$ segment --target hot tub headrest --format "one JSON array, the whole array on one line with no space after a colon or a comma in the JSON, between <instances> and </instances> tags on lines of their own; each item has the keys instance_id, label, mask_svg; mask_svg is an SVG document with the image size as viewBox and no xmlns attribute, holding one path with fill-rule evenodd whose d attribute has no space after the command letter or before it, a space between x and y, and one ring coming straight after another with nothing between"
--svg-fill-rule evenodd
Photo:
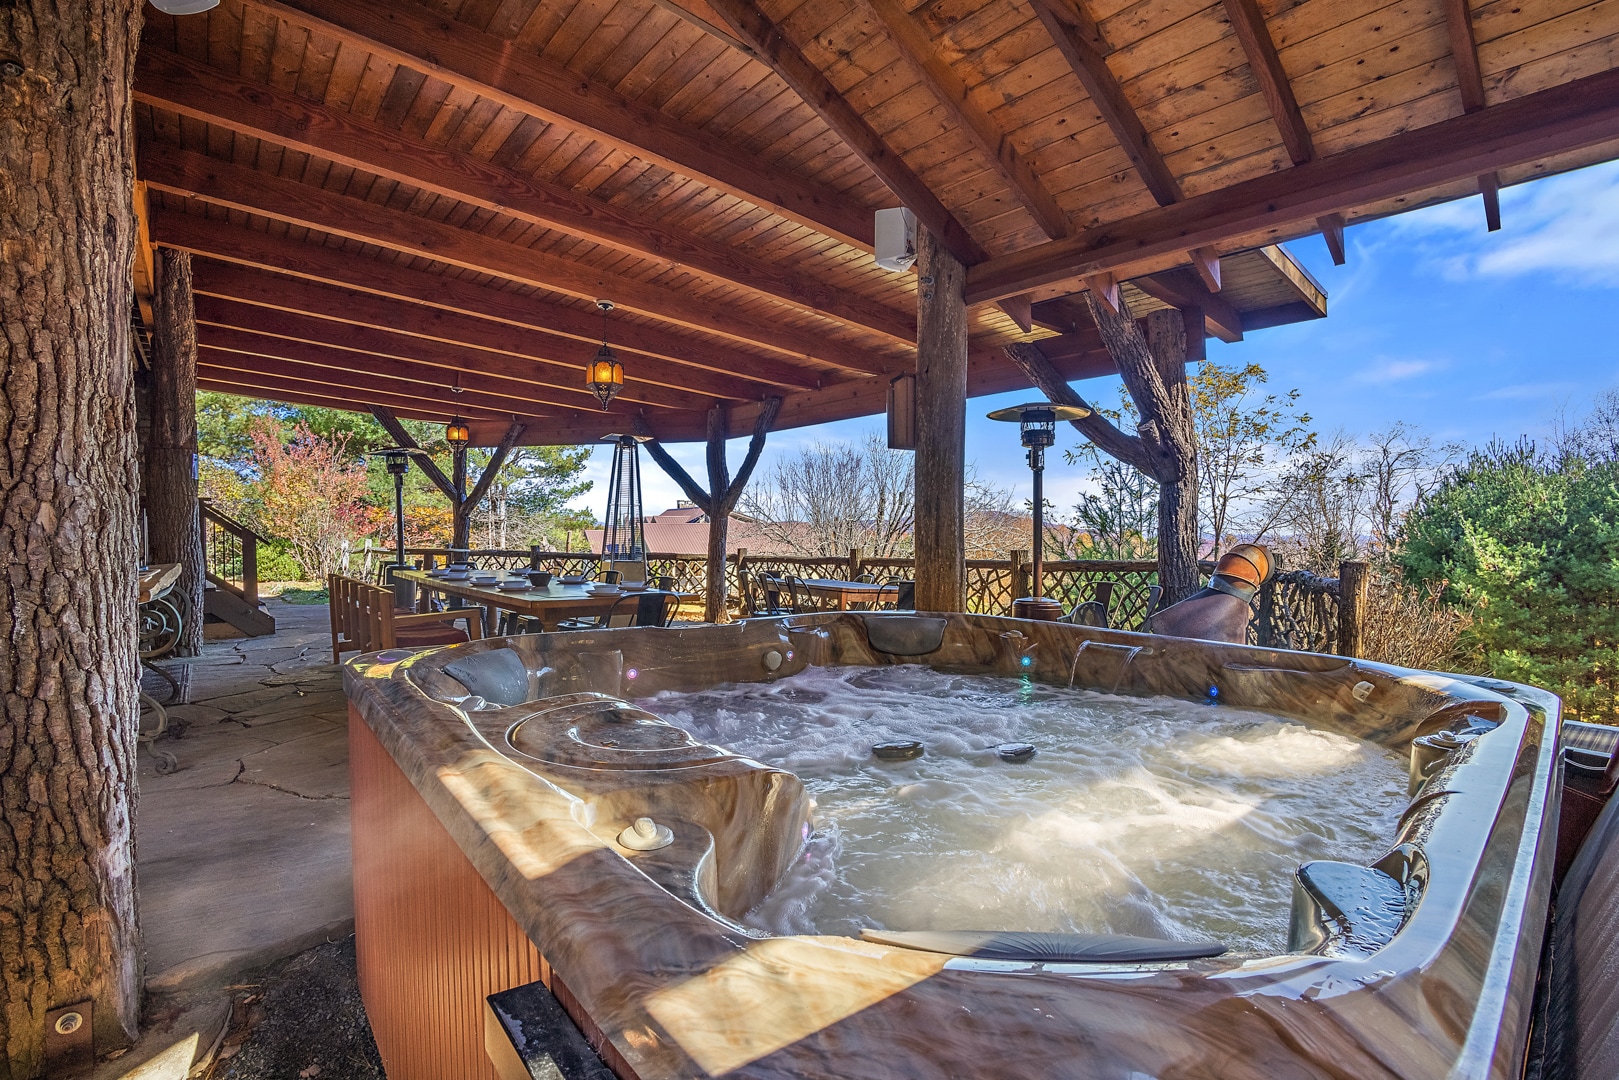
<instances>
[{"instance_id":1,"label":"hot tub headrest","mask_svg":"<svg viewBox=\"0 0 1619 1080\"><path fill-rule=\"evenodd\" d=\"M467 656L445 665L443 671L463 684L471 694L475 694L496 705L508 706L520 704L531 698L527 667L516 651L508 646Z\"/></svg>"},{"instance_id":2,"label":"hot tub headrest","mask_svg":"<svg viewBox=\"0 0 1619 1080\"><path fill-rule=\"evenodd\" d=\"M1106 963L1159 962L1216 957L1228 951L1225 946L1212 942L1191 942L1106 934L1081 934L1008 931L928 931L894 932L863 929L860 936L866 941L903 948L993 960L1043 962L1099 962Z\"/></svg>"},{"instance_id":3,"label":"hot tub headrest","mask_svg":"<svg viewBox=\"0 0 1619 1080\"><path fill-rule=\"evenodd\" d=\"M919 656L937 651L941 646L948 621L943 618L903 615L881 615L865 619L865 625L869 643L874 650L891 655L906 656Z\"/></svg>"}]
</instances>

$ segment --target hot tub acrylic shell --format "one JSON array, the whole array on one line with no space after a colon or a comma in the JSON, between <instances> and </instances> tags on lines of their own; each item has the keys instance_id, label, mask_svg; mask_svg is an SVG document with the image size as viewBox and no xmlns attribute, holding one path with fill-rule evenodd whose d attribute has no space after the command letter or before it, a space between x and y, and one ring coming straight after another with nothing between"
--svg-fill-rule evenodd
<instances>
[{"instance_id":1,"label":"hot tub acrylic shell","mask_svg":"<svg viewBox=\"0 0 1619 1080\"><path fill-rule=\"evenodd\" d=\"M573 1005L611 1044L608 1056L639 1077L1422 1077L1519 1075L1551 885L1555 831L1557 698L1532 688L1308 654L982 616L826 613L681 629L628 629L488 640L420 653L375 653L349 662L344 679L354 708L569 991ZM1293 953L1146 964L1039 963L951 956L836 937L762 937L737 921L771 889L805 838L811 806L798 780L633 712L623 699L789 676L811 665L878 665L912 663L1136 694L1161 694L1266 710L1404 750L1413 738L1448 729L1466 732L1456 749L1431 757L1376 878L1397 885L1400 917L1382 929L1346 896L1295 888ZM508 648L522 661L522 704L484 708L444 667ZM615 838L640 815L672 827L676 842L656 852L630 853Z\"/></svg>"}]
</instances>

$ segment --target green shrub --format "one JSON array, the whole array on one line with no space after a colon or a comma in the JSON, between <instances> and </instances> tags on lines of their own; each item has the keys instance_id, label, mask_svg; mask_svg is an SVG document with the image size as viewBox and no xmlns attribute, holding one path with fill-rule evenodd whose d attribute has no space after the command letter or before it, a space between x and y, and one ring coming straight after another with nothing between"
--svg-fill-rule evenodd
<instances>
[{"instance_id":1,"label":"green shrub","mask_svg":"<svg viewBox=\"0 0 1619 1080\"><path fill-rule=\"evenodd\" d=\"M272 540L257 546L257 572L260 582L277 581L303 581L306 576L292 552L289 545L279 540Z\"/></svg>"},{"instance_id":2,"label":"green shrub","mask_svg":"<svg viewBox=\"0 0 1619 1080\"><path fill-rule=\"evenodd\" d=\"M1540 686L1563 696L1566 715L1591 722L1619 723L1619 463L1568 455L1553 458L1524 442L1514 447L1495 446L1476 452L1419 503L1407 520L1404 551L1399 558L1409 581L1442 588L1447 599L1460 603L1474 612L1461 641L1495 676Z\"/></svg>"}]
</instances>

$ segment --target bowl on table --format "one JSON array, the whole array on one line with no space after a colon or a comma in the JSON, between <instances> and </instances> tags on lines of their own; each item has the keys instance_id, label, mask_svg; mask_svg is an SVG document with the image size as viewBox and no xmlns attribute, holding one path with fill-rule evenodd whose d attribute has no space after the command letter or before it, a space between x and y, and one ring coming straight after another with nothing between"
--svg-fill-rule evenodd
<instances>
[{"instance_id":1,"label":"bowl on table","mask_svg":"<svg viewBox=\"0 0 1619 1080\"><path fill-rule=\"evenodd\" d=\"M498 588L503 591L527 591L532 587L526 577L519 577L517 578L510 578L503 580L498 583Z\"/></svg>"},{"instance_id":2,"label":"bowl on table","mask_svg":"<svg viewBox=\"0 0 1619 1080\"><path fill-rule=\"evenodd\" d=\"M621 595L623 591L619 586L602 583L595 583L590 586L588 592L593 596L615 597Z\"/></svg>"},{"instance_id":3,"label":"bowl on table","mask_svg":"<svg viewBox=\"0 0 1619 1080\"><path fill-rule=\"evenodd\" d=\"M554 575L549 571L539 570L531 570L527 572L527 578L531 585L536 588L545 588L549 586Z\"/></svg>"},{"instance_id":4,"label":"bowl on table","mask_svg":"<svg viewBox=\"0 0 1619 1080\"><path fill-rule=\"evenodd\" d=\"M564 574L559 579L562 584L569 585L576 585L585 583L587 579L586 575L580 574Z\"/></svg>"},{"instance_id":5,"label":"bowl on table","mask_svg":"<svg viewBox=\"0 0 1619 1080\"><path fill-rule=\"evenodd\" d=\"M648 589L648 583L645 581L622 581L619 586L624 592L640 592Z\"/></svg>"},{"instance_id":6,"label":"bowl on table","mask_svg":"<svg viewBox=\"0 0 1619 1080\"><path fill-rule=\"evenodd\" d=\"M473 574L470 579L473 584L486 585L496 584L500 579L496 574L484 572Z\"/></svg>"}]
</instances>

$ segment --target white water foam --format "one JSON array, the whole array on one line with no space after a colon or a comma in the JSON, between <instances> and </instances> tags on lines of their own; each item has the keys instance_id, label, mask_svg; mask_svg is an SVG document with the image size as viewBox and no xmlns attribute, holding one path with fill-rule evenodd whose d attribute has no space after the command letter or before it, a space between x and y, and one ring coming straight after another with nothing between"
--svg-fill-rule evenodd
<instances>
[{"instance_id":1,"label":"white water foam","mask_svg":"<svg viewBox=\"0 0 1619 1080\"><path fill-rule=\"evenodd\" d=\"M1167 698L1134 698L986 676L946 675L918 665L880 668L815 668L773 683L729 685L697 693L664 693L642 704L698 738L799 775L815 800L815 833L782 881L746 922L774 934L857 934L862 926L894 930L1020 930L1116 933L1222 942L1237 952L1275 952L1286 948L1292 873L1300 863L1320 858L1369 863L1388 849L1405 798L1406 770L1402 756L1371 743L1270 714ZM916 738L927 748L923 758L897 764L872 758L873 743ZM992 747L1011 740L1033 743L1039 751L1027 764L1003 763Z\"/></svg>"}]
</instances>

